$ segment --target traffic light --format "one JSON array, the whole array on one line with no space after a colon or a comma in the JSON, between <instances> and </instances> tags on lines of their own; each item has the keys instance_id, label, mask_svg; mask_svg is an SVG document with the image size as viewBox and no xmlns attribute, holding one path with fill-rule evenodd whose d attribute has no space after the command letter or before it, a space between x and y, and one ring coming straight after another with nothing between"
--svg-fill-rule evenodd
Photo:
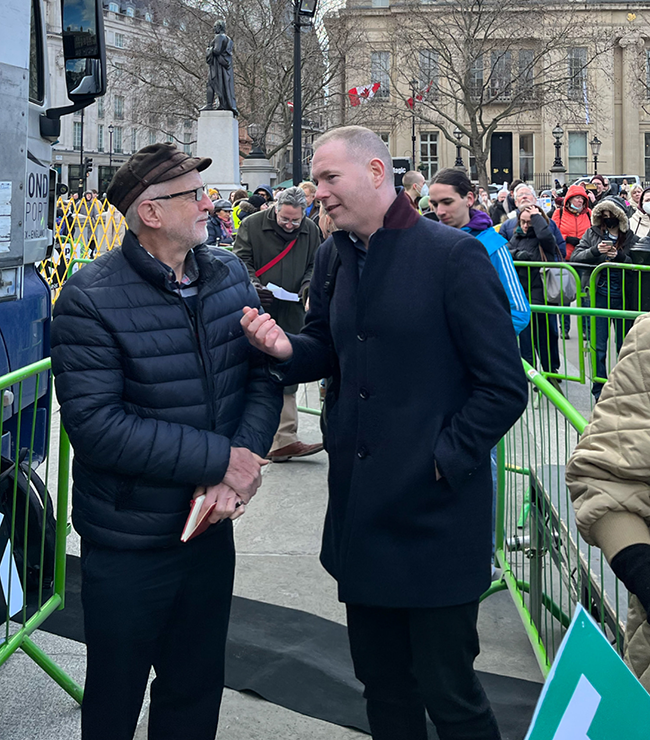
<instances>
[{"instance_id":1,"label":"traffic light","mask_svg":"<svg viewBox=\"0 0 650 740\"><path fill-rule=\"evenodd\" d=\"M87 178L92 171L93 165L93 159L89 157L84 158L85 175Z\"/></svg>"}]
</instances>

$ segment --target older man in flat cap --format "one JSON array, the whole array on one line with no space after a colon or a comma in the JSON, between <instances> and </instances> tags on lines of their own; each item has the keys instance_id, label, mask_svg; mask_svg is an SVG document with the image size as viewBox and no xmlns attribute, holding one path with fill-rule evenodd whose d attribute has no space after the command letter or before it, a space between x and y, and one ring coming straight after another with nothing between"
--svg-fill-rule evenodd
<instances>
[{"instance_id":1,"label":"older man in flat cap","mask_svg":"<svg viewBox=\"0 0 650 740\"><path fill-rule=\"evenodd\" d=\"M279 421L282 398L266 376L261 357L251 350L238 322L243 306L260 305L243 264L229 252L205 248L207 219L212 207L199 174L211 161L189 157L168 143L143 148L119 169L108 189L107 198L125 217L129 228L120 247L102 256L70 278L57 301L52 330L52 359L62 417L74 448L73 524L81 536L82 597L87 654L87 672L82 714L83 740L130 740L134 735L151 666L157 674L152 686L148 740L215 740L224 678L224 651L233 585L234 551L231 520L242 514L261 482L261 469ZM213 506L207 530L185 543L180 540L193 498L205 493L202 512Z\"/></svg>"}]
</instances>

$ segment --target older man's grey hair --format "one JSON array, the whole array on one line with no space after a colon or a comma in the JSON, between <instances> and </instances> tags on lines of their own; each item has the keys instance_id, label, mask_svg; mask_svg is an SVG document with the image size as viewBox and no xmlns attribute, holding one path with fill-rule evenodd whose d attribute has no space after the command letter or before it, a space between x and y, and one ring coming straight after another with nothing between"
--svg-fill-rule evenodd
<instances>
[{"instance_id":1,"label":"older man's grey hair","mask_svg":"<svg viewBox=\"0 0 650 740\"><path fill-rule=\"evenodd\" d=\"M141 203L145 201L168 193L168 186L167 182L150 185L129 207L124 215L127 226L136 235L140 233L143 225L138 213L138 208Z\"/></svg>"},{"instance_id":2,"label":"older man's grey hair","mask_svg":"<svg viewBox=\"0 0 650 740\"><path fill-rule=\"evenodd\" d=\"M277 209L280 209L282 206L287 205L301 208L304 214L307 207L307 203L305 193L303 189L294 185L280 192L277 197Z\"/></svg>"},{"instance_id":3,"label":"older man's grey hair","mask_svg":"<svg viewBox=\"0 0 650 740\"><path fill-rule=\"evenodd\" d=\"M318 138L313 144L314 152L324 145L333 141L343 141L352 157L358 162L365 164L371 160L376 158L381 160L390 176L385 179L394 188L392 157L386 145L376 133L367 128L360 126L346 126L329 130Z\"/></svg>"},{"instance_id":4,"label":"older man's grey hair","mask_svg":"<svg viewBox=\"0 0 650 740\"><path fill-rule=\"evenodd\" d=\"M521 191L525 190L529 190L536 199L537 196L534 187L528 184L524 183L520 183L519 185L515 187L513 194L514 199L515 203Z\"/></svg>"}]
</instances>

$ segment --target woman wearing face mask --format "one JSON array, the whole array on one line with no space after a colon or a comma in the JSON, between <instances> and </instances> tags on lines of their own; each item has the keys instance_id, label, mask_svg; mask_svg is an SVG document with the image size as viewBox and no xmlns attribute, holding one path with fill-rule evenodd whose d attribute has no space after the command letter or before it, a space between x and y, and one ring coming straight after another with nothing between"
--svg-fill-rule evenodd
<instances>
[{"instance_id":1,"label":"woman wearing face mask","mask_svg":"<svg viewBox=\"0 0 650 740\"><path fill-rule=\"evenodd\" d=\"M563 205L555 210L552 217L566 241L566 259L569 260L573 251L584 234L591 227L591 211L588 206L589 202L586 190L581 185L573 185L568 188ZM569 339L571 317L567 314L560 318L564 339Z\"/></svg>"},{"instance_id":2,"label":"woman wearing face mask","mask_svg":"<svg viewBox=\"0 0 650 740\"><path fill-rule=\"evenodd\" d=\"M640 239L630 231L625 201L616 196L608 196L594 206L592 213L592 225L584 234L578 246L574 249L570 261L579 264L589 265L593 267L606 262L631 263L630 249ZM596 287L595 303L597 308L637 310L636 282L633 275L624 280L624 271L619 269L601 271ZM607 349L609 333L609 318L596 318L596 372L598 377L607 378ZM632 321L615 320L617 351L620 350L624 337L631 326ZM595 382L592 386L592 393L596 401L599 397L604 383Z\"/></svg>"},{"instance_id":3,"label":"woman wearing face mask","mask_svg":"<svg viewBox=\"0 0 650 740\"><path fill-rule=\"evenodd\" d=\"M630 218L630 230L641 239L650 233L650 188L646 188L642 193L636 205L636 209Z\"/></svg>"}]
</instances>

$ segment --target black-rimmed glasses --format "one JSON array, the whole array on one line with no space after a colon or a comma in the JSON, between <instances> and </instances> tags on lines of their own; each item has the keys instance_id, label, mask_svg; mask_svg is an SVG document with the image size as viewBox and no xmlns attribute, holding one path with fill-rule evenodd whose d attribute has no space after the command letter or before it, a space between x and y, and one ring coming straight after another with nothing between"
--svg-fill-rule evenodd
<instances>
[{"instance_id":1,"label":"black-rimmed glasses","mask_svg":"<svg viewBox=\"0 0 650 740\"><path fill-rule=\"evenodd\" d=\"M194 194L196 202L200 202L204 196L205 190L205 185L200 186L200 187L193 189L166 195L150 198L151 201L167 199L167 200L185 195Z\"/></svg>"}]
</instances>

